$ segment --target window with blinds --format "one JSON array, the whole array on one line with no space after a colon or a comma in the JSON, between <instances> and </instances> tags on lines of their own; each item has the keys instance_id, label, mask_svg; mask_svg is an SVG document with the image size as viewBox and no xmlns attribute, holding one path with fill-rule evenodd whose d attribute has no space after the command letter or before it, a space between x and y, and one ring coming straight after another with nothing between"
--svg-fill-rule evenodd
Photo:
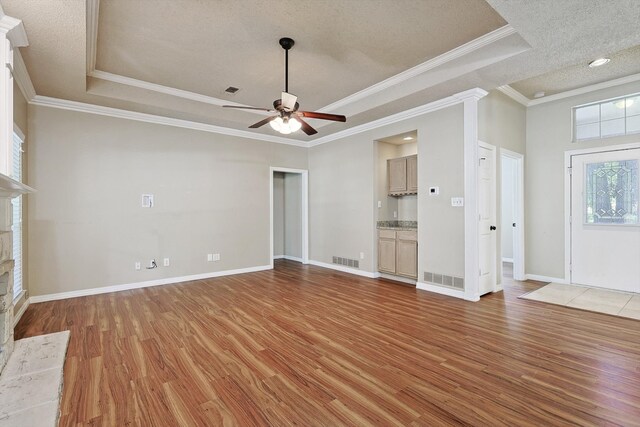
<instances>
[{"instance_id":1,"label":"window with blinds","mask_svg":"<svg viewBox=\"0 0 640 427\"><path fill-rule=\"evenodd\" d=\"M22 200L23 196L19 196L12 199L12 209L13 223L12 227L13 237L13 256L15 264L14 269L14 299L21 298L23 289L22 262L22 241L23 237L22 228ZM22 139L14 132L12 152L12 178L22 183Z\"/></svg>"}]
</instances>

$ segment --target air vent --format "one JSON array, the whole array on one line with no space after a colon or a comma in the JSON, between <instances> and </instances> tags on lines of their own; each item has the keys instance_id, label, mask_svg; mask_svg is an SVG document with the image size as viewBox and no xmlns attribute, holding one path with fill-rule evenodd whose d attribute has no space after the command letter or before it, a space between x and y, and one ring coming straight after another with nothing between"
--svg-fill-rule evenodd
<instances>
[{"instance_id":1,"label":"air vent","mask_svg":"<svg viewBox=\"0 0 640 427\"><path fill-rule=\"evenodd\" d=\"M463 290L464 290L464 279L459 277L452 276L446 275L430 272L424 272L424 281L427 283Z\"/></svg>"},{"instance_id":2,"label":"air vent","mask_svg":"<svg viewBox=\"0 0 640 427\"><path fill-rule=\"evenodd\" d=\"M353 268L359 268L359 260L345 258L341 257L333 256L332 259L333 264L336 264L345 266Z\"/></svg>"},{"instance_id":3,"label":"air vent","mask_svg":"<svg viewBox=\"0 0 640 427\"><path fill-rule=\"evenodd\" d=\"M234 86L229 86L226 90L225 88L225 92L232 94L234 94L239 91L239 88L233 87Z\"/></svg>"}]
</instances>

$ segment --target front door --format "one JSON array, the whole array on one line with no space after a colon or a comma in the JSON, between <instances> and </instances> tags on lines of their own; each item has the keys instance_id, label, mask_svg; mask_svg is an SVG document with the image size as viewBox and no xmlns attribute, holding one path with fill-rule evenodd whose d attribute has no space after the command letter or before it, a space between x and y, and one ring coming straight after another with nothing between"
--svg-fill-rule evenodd
<instances>
[{"instance_id":1,"label":"front door","mask_svg":"<svg viewBox=\"0 0 640 427\"><path fill-rule=\"evenodd\" d=\"M479 294L482 295L495 290L496 286L496 271L497 267L496 258L497 245L496 244L496 186L495 147L483 143L479 148L478 188L479 220L479 265L480 269L479 286Z\"/></svg>"},{"instance_id":2,"label":"front door","mask_svg":"<svg viewBox=\"0 0 640 427\"><path fill-rule=\"evenodd\" d=\"M640 148L571 156L571 283L580 284L625 291L640 292L640 255L639 182Z\"/></svg>"}]
</instances>

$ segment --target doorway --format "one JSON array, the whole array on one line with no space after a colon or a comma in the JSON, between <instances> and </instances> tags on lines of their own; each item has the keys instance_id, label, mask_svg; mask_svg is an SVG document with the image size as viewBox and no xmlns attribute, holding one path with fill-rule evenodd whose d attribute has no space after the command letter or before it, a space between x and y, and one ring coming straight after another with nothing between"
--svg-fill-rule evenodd
<instances>
[{"instance_id":1,"label":"doorway","mask_svg":"<svg viewBox=\"0 0 640 427\"><path fill-rule=\"evenodd\" d=\"M524 267L524 175L523 167L525 158L522 154L503 149L500 152L501 170L501 191L500 256L503 279L525 280Z\"/></svg>"},{"instance_id":2,"label":"doorway","mask_svg":"<svg viewBox=\"0 0 640 427\"><path fill-rule=\"evenodd\" d=\"M308 260L308 171L293 169L271 167L270 172L270 264L273 269L275 259L286 259L307 264Z\"/></svg>"},{"instance_id":3,"label":"doorway","mask_svg":"<svg viewBox=\"0 0 640 427\"><path fill-rule=\"evenodd\" d=\"M640 158L640 147L614 150L582 153L575 153L570 156L570 257L569 270L571 283L630 292L640 292L640 222L639 213L640 184L639 180Z\"/></svg>"}]
</instances>

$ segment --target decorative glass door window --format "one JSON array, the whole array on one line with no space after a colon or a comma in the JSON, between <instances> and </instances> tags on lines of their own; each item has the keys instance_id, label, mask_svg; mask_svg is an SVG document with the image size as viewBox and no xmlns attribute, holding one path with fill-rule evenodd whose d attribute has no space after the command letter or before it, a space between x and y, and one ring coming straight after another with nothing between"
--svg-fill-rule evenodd
<instances>
[{"instance_id":1,"label":"decorative glass door window","mask_svg":"<svg viewBox=\"0 0 640 427\"><path fill-rule=\"evenodd\" d=\"M638 204L639 183L638 174L638 160L623 160L598 163L586 163L585 190L585 224L627 225L639 225Z\"/></svg>"}]
</instances>

